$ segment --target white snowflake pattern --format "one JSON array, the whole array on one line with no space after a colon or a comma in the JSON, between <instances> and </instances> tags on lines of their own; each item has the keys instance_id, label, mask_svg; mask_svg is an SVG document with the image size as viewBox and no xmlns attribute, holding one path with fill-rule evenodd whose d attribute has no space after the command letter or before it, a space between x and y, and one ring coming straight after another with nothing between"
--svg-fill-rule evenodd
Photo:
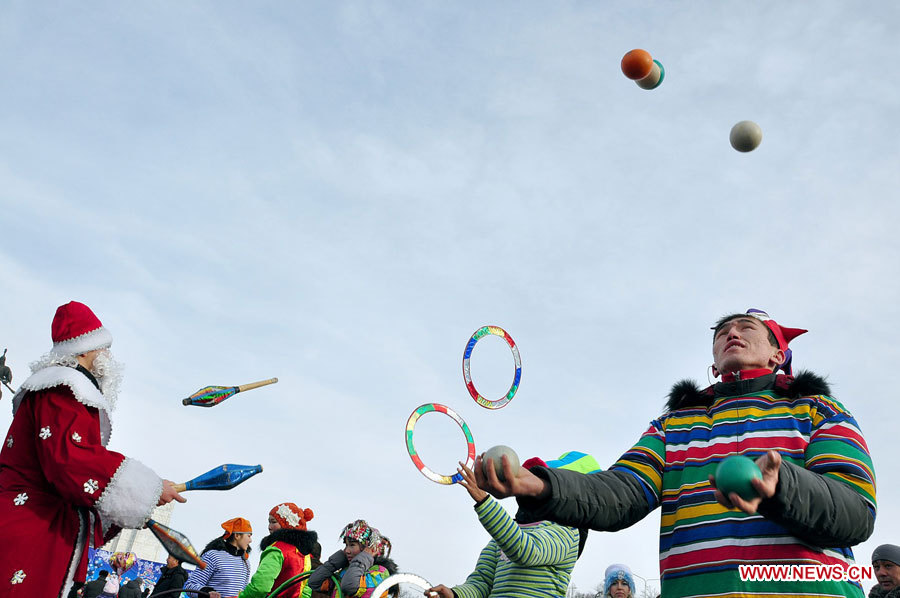
<instances>
[{"instance_id":1,"label":"white snowflake pattern","mask_svg":"<svg viewBox=\"0 0 900 598\"><path fill-rule=\"evenodd\" d=\"M84 484L84 491L87 493L92 494L98 490L99 486L98 482L92 479L88 479Z\"/></svg>"},{"instance_id":2,"label":"white snowflake pattern","mask_svg":"<svg viewBox=\"0 0 900 598\"><path fill-rule=\"evenodd\" d=\"M25 571L20 569L14 573L11 579L11 584L16 585L14 584L19 584L23 582L26 576Z\"/></svg>"},{"instance_id":3,"label":"white snowflake pattern","mask_svg":"<svg viewBox=\"0 0 900 598\"><path fill-rule=\"evenodd\" d=\"M12 436L9 436L7 439L6 443L7 447L12 448L13 444L14 444L14 440Z\"/></svg>"},{"instance_id":4,"label":"white snowflake pattern","mask_svg":"<svg viewBox=\"0 0 900 598\"><path fill-rule=\"evenodd\" d=\"M300 517L286 504L282 504L278 506L276 513L283 518L289 523L291 527L296 527L300 522Z\"/></svg>"},{"instance_id":5,"label":"white snowflake pattern","mask_svg":"<svg viewBox=\"0 0 900 598\"><path fill-rule=\"evenodd\" d=\"M41 428L39 435L40 438L44 440L45 440L53 435L52 434L49 426L46 426Z\"/></svg>"},{"instance_id":6,"label":"white snowflake pattern","mask_svg":"<svg viewBox=\"0 0 900 598\"><path fill-rule=\"evenodd\" d=\"M73 432L72 436L71 437L74 442L81 442L82 438L77 432Z\"/></svg>"},{"instance_id":7,"label":"white snowflake pattern","mask_svg":"<svg viewBox=\"0 0 900 598\"><path fill-rule=\"evenodd\" d=\"M27 493L24 492L17 495L14 500L14 505L19 506L23 505L27 501L29 497L28 497Z\"/></svg>"}]
</instances>

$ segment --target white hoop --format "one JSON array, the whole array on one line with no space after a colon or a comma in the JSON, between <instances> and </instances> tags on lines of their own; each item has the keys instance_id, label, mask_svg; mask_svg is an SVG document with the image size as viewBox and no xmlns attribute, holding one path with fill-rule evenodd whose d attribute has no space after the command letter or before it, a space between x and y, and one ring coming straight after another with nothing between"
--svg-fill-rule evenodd
<instances>
[{"instance_id":1,"label":"white hoop","mask_svg":"<svg viewBox=\"0 0 900 598\"><path fill-rule=\"evenodd\" d=\"M407 573L398 573L388 577L378 584L371 594L372 598L378 598L390 589L402 583L407 583L415 586L425 591L433 586L428 581L418 575Z\"/></svg>"}]
</instances>

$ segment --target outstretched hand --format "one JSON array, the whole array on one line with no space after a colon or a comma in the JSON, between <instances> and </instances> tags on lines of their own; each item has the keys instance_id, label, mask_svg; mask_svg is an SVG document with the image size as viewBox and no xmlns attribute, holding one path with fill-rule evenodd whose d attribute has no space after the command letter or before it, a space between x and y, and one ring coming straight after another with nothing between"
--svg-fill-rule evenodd
<instances>
[{"instance_id":1,"label":"outstretched hand","mask_svg":"<svg viewBox=\"0 0 900 598\"><path fill-rule=\"evenodd\" d=\"M500 480L493 465L493 459L487 459L488 466L486 473L483 464L483 453L477 456L474 465L474 474L478 487L484 490L499 499L512 496L519 497L539 497L549 492L549 486L545 481L531 473L527 468L520 467L517 474L513 474L509 460L506 454L502 456L502 469L505 482Z\"/></svg>"},{"instance_id":2,"label":"outstretched hand","mask_svg":"<svg viewBox=\"0 0 900 598\"><path fill-rule=\"evenodd\" d=\"M430 598L437 596L441 598L454 598L453 590L441 584L428 589L424 591L424 595Z\"/></svg>"},{"instance_id":3,"label":"outstretched hand","mask_svg":"<svg viewBox=\"0 0 900 598\"><path fill-rule=\"evenodd\" d=\"M458 482L460 486L464 487L475 502L478 503L484 500L488 494L479 487L474 472L463 463L459 461L458 473L462 476L462 480Z\"/></svg>"},{"instance_id":4,"label":"outstretched hand","mask_svg":"<svg viewBox=\"0 0 900 598\"><path fill-rule=\"evenodd\" d=\"M752 478L751 483L759 495L749 500L741 498L735 491L726 495L716 488L714 476L709 476L710 484L714 487L716 500L722 505L729 509L738 509L748 514L756 514L761 501L774 496L779 479L779 474L782 458L780 454L773 450L769 450L755 461L762 473L762 479Z\"/></svg>"},{"instance_id":5,"label":"outstretched hand","mask_svg":"<svg viewBox=\"0 0 900 598\"><path fill-rule=\"evenodd\" d=\"M157 506L161 506L174 500L181 503L185 503L186 499L179 494L175 489L175 484L169 480L163 480L163 489L158 502Z\"/></svg>"}]
</instances>

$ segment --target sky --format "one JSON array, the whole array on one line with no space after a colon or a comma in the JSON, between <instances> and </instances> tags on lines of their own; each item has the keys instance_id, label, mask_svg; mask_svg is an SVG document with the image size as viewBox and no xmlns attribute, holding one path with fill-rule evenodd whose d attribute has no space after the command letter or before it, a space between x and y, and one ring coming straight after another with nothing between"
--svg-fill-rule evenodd
<instances>
[{"instance_id":1,"label":"sky","mask_svg":"<svg viewBox=\"0 0 900 598\"><path fill-rule=\"evenodd\" d=\"M761 2L140 2L44 3L10 0L0 6L0 333L17 386L29 375L28 364L50 348L49 325L56 307L72 299L90 304L114 337L113 353L127 368L109 447L140 460L168 479L182 482L221 463L262 464L265 472L228 492L189 492L170 522L199 548L220 533L219 523L234 516L248 517L262 539L270 507L287 500L312 509L325 556L340 548L338 533L347 522L364 517L391 538L399 568L448 585L463 582L487 540L463 488L437 485L418 473L405 451L405 420L421 403L438 402L457 410L471 428L479 452L499 443L547 460L577 449L610 466L661 413L670 386L684 377L708 384L712 323L721 315L761 307L785 325L811 330L793 342L795 366L824 375L864 430L877 470L879 509L874 535L854 550L867 565L875 545L900 542L900 471L894 460L899 419L891 380L900 355L895 339L900 312L896 190L900 187L898 3L885 1ZM521 389L506 408L490 412L469 398L460 372L463 348L474 330L489 324L505 327L521 349ZM593 533L571 579L579 590L594 589L610 562L625 562L651 586L658 586L658 512L617 533ZM416 447L430 468L447 474L466 453L462 434L450 418L429 414L416 425ZM501 339L486 338L471 357L475 383L485 396L500 397L512 380L512 359ZM655 91L642 90L619 71L624 52L643 47L665 66L665 80ZM280 381L208 409L182 406L181 399L203 386L240 384L272 377ZM764 139L750 154L733 151L727 137L741 119L759 123ZM9 391L4 392L0 426L11 422Z\"/></svg>"}]
</instances>

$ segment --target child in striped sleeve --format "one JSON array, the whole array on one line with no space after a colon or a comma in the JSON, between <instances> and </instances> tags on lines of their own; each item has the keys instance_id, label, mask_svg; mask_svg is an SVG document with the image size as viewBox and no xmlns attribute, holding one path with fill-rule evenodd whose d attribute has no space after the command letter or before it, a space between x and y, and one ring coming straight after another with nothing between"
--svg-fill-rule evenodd
<instances>
[{"instance_id":1,"label":"child in striped sleeve","mask_svg":"<svg viewBox=\"0 0 900 598\"><path fill-rule=\"evenodd\" d=\"M438 585L426 591L425 596L437 594L442 598L488 598L496 596L536 597L565 596L571 573L584 545L587 532L547 521L528 521L517 517L515 521L498 502L480 488L471 469L461 463L458 471L462 476L460 483L475 502L475 510L481 523L492 538L480 553L475 569L462 584L450 588L444 585ZM526 461L523 467L547 464L534 457Z\"/></svg>"},{"instance_id":2,"label":"child in striped sleeve","mask_svg":"<svg viewBox=\"0 0 900 598\"><path fill-rule=\"evenodd\" d=\"M248 560L252 538L252 527L248 520L239 517L228 520L220 525L225 531L224 535L213 539L203 550L200 557L208 564L205 569L197 568L191 572L184 586L185 590L195 590L208 591L211 598L224 598L237 597L246 586L250 575Z\"/></svg>"}]
</instances>

